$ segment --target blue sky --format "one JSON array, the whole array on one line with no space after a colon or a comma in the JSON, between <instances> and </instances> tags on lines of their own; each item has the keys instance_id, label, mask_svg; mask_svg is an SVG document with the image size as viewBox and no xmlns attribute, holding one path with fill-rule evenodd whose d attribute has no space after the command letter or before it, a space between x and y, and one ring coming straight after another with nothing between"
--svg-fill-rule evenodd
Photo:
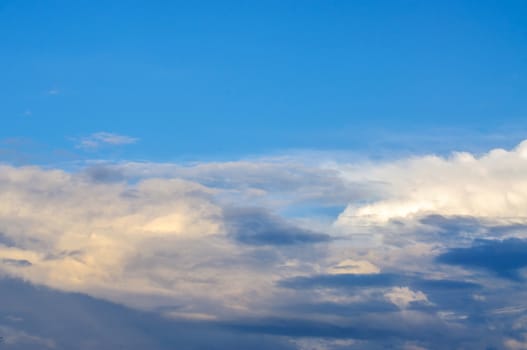
<instances>
[{"instance_id":1,"label":"blue sky","mask_svg":"<svg viewBox=\"0 0 527 350\"><path fill-rule=\"evenodd\" d=\"M4 137L26 137L55 148L71 148L70 139L101 131L129 135L141 139L140 145L126 150L127 157L166 160L178 158L230 157L288 149L367 149L374 153L382 142L385 149L414 147L417 142L433 152L440 147L440 142L425 143L438 133L456 135L456 146L482 150L481 134L502 134L525 129L525 82L527 51L525 43L527 7L523 1L452 1L430 2L406 1L306 1L228 2L206 1L193 2L87 1L31 1L22 3L4 0L1 5L1 18L2 112L5 122L0 135ZM515 134L509 145L522 139Z\"/></svg>"},{"instance_id":2,"label":"blue sky","mask_svg":"<svg viewBox=\"0 0 527 350\"><path fill-rule=\"evenodd\" d=\"M0 340L0 348L27 350L201 349L358 350L527 349L527 20L527 1L26 1L0 0Z\"/></svg>"}]
</instances>

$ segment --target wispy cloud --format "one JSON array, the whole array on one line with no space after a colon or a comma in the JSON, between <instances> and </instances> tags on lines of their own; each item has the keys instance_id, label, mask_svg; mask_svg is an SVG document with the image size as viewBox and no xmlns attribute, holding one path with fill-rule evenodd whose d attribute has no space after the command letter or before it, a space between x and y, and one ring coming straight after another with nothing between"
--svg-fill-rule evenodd
<instances>
[{"instance_id":1,"label":"wispy cloud","mask_svg":"<svg viewBox=\"0 0 527 350\"><path fill-rule=\"evenodd\" d=\"M102 146L107 145L123 145L136 143L139 139L130 136L122 135L114 133L106 132L97 132L87 136L79 139L77 147L84 149L96 149Z\"/></svg>"}]
</instances>

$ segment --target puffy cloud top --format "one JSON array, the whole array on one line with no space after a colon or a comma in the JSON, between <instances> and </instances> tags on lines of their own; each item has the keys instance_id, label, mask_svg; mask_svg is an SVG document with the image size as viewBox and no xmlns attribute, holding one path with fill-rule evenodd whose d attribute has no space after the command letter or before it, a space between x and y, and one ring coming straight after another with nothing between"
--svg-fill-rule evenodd
<instances>
[{"instance_id":1,"label":"puffy cloud top","mask_svg":"<svg viewBox=\"0 0 527 350\"><path fill-rule=\"evenodd\" d=\"M375 193L378 198L365 204L351 202L338 219L337 224L343 226L358 224L368 224L379 225L391 220L402 220L430 214L468 216L499 222L527 222L527 140L512 150L494 149L480 156L476 156L469 153L454 153L451 157L425 156L378 164L370 164L360 167L342 166L343 176L352 181L368 181L377 184Z\"/></svg>"}]
</instances>

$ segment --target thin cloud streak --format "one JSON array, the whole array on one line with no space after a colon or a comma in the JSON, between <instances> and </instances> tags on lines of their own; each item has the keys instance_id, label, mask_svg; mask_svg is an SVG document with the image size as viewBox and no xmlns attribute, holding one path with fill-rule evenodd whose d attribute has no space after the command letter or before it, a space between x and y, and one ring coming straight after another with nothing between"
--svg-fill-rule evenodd
<instances>
[{"instance_id":1,"label":"thin cloud streak","mask_svg":"<svg viewBox=\"0 0 527 350\"><path fill-rule=\"evenodd\" d=\"M140 139L132 137L108 132L97 132L82 138L78 142L77 147L82 149L91 150L96 149L106 145L116 146L132 144L136 143Z\"/></svg>"}]
</instances>

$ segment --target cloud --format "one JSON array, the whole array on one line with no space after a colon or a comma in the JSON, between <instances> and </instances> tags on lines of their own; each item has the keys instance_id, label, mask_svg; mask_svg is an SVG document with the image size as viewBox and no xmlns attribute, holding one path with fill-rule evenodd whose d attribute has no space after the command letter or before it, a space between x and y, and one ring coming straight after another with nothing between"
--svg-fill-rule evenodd
<instances>
[{"instance_id":1,"label":"cloud","mask_svg":"<svg viewBox=\"0 0 527 350\"><path fill-rule=\"evenodd\" d=\"M420 219L419 222L425 225L431 226L438 229L443 235L458 235L464 232L477 232L485 227L485 223L478 219L474 217L452 216L447 217L435 214L425 216Z\"/></svg>"},{"instance_id":2,"label":"cloud","mask_svg":"<svg viewBox=\"0 0 527 350\"><path fill-rule=\"evenodd\" d=\"M351 202L336 222L342 227L351 227L359 225L383 225L392 220L409 220L416 217L434 214L444 216L465 216L496 223L527 223L527 140L512 150L494 149L485 154L478 156L463 152L455 153L450 157L444 158L432 155L376 164L367 164L351 166L340 165L343 176L350 181L369 181L377 184L377 198L365 204Z\"/></svg>"},{"instance_id":3,"label":"cloud","mask_svg":"<svg viewBox=\"0 0 527 350\"><path fill-rule=\"evenodd\" d=\"M437 260L442 263L453 265L459 265L468 268L484 269L502 277L516 280L521 278L520 273L520 269L527 267L527 240L514 239L512 238L504 240L479 240L475 241L473 246L466 248L453 248L439 256Z\"/></svg>"},{"instance_id":4,"label":"cloud","mask_svg":"<svg viewBox=\"0 0 527 350\"><path fill-rule=\"evenodd\" d=\"M523 350L527 349L527 334L523 334L522 339L518 339L510 338L505 340L504 344L507 349L516 350Z\"/></svg>"},{"instance_id":5,"label":"cloud","mask_svg":"<svg viewBox=\"0 0 527 350\"><path fill-rule=\"evenodd\" d=\"M114 145L112 146L120 145L124 145L136 143L138 139L133 137L106 132L97 132L85 137L81 138L77 146L78 148L87 149L96 149L106 145Z\"/></svg>"},{"instance_id":6,"label":"cloud","mask_svg":"<svg viewBox=\"0 0 527 350\"><path fill-rule=\"evenodd\" d=\"M410 303L414 303L418 302L429 303L428 298L423 292L419 291L414 291L406 287L394 287L384 294L385 298L395 305L402 309L407 308Z\"/></svg>"},{"instance_id":7,"label":"cloud","mask_svg":"<svg viewBox=\"0 0 527 350\"><path fill-rule=\"evenodd\" d=\"M391 274L378 273L374 274L328 274L312 276L301 276L288 279L279 282L280 286L288 288L300 289L307 288L315 288L319 287L324 288L348 288L371 287L387 287L395 284L399 280L399 276Z\"/></svg>"},{"instance_id":8,"label":"cloud","mask_svg":"<svg viewBox=\"0 0 527 350\"><path fill-rule=\"evenodd\" d=\"M252 333L264 335L272 335L308 339L332 339L353 340L353 344L365 349L377 349L385 347L403 348L403 344L410 341L431 343L430 349L441 349L451 347L463 346L463 343L477 346L479 334L466 334L462 328L453 327L425 314L412 311L408 311L404 313L383 313L379 315L362 316L343 320L319 320L291 318L275 318L247 319L225 324L228 328L245 333ZM448 334L448 337L432 336L429 329L434 329L435 334ZM486 340L488 345L495 342L488 337Z\"/></svg>"},{"instance_id":9,"label":"cloud","mask_svg":"<svg viewBox=\"0 0 527 350\"><path fill-rule=\"evenodd\" d=\"M139 349L165 350L177 348L192 349L232 349L237 348L295 350L287 340L263 336L254 336L233 332L207 321L187 321L170 319L154 313L131 309L123 306L77 293L66 293L42 287L37 287L19 280L2 278L0 282L0 295L2 295L2 307L0 311L0 335L4 340L1 346L5 346L9 349L22 350L54 349L58 350L77 349L90 350Z\"/></svg>"},{"instance_id":10,"label":"cloud","mask_svg":"<svg viewBox=\"0 0 527 350\"><path fill-rule=\"evenodd\" d=\"M195 238L222 233L221 208L214 204L211 198L212 190L195 183L174 179L170 180L148 179L133 185L122 183L94 183L79 175L74 175L58 170L46 170L35 167L20 167L0 166L0 229L1 233L0 257L4 262L3 269L9 273L40 283L67 290L88 290L92 288L131 288L138 291L154 287L145 276L126 277L124 268L141 252L145 252L148 241L170 238Z\"/></svg>"},{"instance_id":11,"label":"cloud","mask_svg":"<svg viewBox=\"0 0 527 350\"><path fill-rule=\"evenodd\" d=\"M313 315L317 315L347 317L357 317L361 315L373 313L385 313L387 314L396 312L400 309L396 305L386 300L379 298L374 298L369 300L363 299L360 297L350 301L346 301L337 298L333 298L333 301L305 301L301 302L295 301L288 301L282 305L280 305L281 310L285 310L292 314L307 317L313 317Z\"/></svg>"},{"instance_id":12,"label":"cloud","mask_svg":"<svg viewBox=\"0 0 527 350\"><path fill-rule=\"evenodd\" d=\"M350 346L369 350L391 346L395 348L503 348L505 343L522 342L527 323L521 319L524 306L516 302L527 298L521 273L527 263L523 258L526 248L527 159L524 142L512 151L495 150L479 156L461 153L448 157L429 156L379 161L334 161L288 157L258 158L229 162L176 163L88 162L68 167L69 171L52 167L0 166L0 273L64 291L75 291L151 312L147 315L100 301L77 299L68 308L86 305L122 315L110 321L118 323L127 317L122 333L138 331L137 348L209 348L200 331L216 340L211 344L233 344L245 338L245 348L314 348L343 349ZM35 329L9 320L31 318L11 309L0 324L25 334L55 341L57 348L67 348L63 333L35 333ZM90 136L97 147L122 143L114 134ZM68 304L71 294L47 290ZM153 339L140 331L146 329L159 329ZM18 291L38 300L38 295L20 287ZM177 339L171 336L174 324L181 329ZM112 343L104 332L100 339Z\"/></svg>"},{"instance_id":13,"label":"cloud","mask_svg":"<svg viewBox=\"0 0 527 350\"><path fill-rule=\"evenodd\" d=\"M15 266L20 267L25 267L33 265L28 260L20 259L2 259L1 261L3 264Z\"/></svg>"},{"instance_id":14,"label":"cloud","mask_svg":"<svg viewBox=\"0 0 527 350\"><path fill-rule=\"evenodd\" d=\"M29 334L25 332L11 327L5 326L0 326L0 333L3 334L2 341L12 349L18 349L22 348L26 349L30 348L39 349L56 349L56 343L51 339L45 338Z\"/></svg>"},{"instance_id":15,"label":"cloud","mask_svg":"<svg viewBox=\"0 0 527 350\"><path fill-rule=\"evenodd\" d=\"M331 267L328 271L331 274L375 274L380 272L380 268L368 261L360 260L346 259Z\"/></svg>"},{"instance_id":16,"label":"cloud","mask_svg":"<svg viewBox=\"0 0 527 350\"><path fill-rule=\"evenodd\" d=\"M226 326L234 330L246 333L268 334L284 336L305 337L317 337L351 339L370 339L374 336L385 339L393 338L397 333L389 329L362 327L355 327L352 325L345 325L337 323L323 322L300 319L283 319L272 318L268 319L245 319L238 323L227 323Z\"/></svg>"},{"instance_id":17,"label":"cloud","mask_svg":"<svg viewBox=\"0 0 527 350\"><path fill-rule=\"evenodd\" d=\"M366 288L381 288L396 287L397 285L406 284L422 289L429 290L457 290L476 289L480 287L478 284L470 282L442 279L430 279L392 273L376 273L372 274L327 274L307 276L301 276L285 279L278 282L281 287L297 289L316 288L341 288L345 289Z\"/></svg>"},{"instance_id":18,"label":"cloud","mask_svg":"<svg viewBox=\"0 0 527 350\"><path fill-rule=\"evenodd\" d=\"M216 198L223 190L211 188L192 181L175 178L149 178L131 181L81 169L76 173L69 173L62 170L33 167L15 167L3 165L0 169L0 256L4 263L1 268L4 273L62 290L82 292L142 308L155 308L165 304L186 306L172 311L171 315L200 315L211 318L228 313L248 312L253 302L265 304L273 297L274 281L284 276L314 269L311 259L324 254L325 246L297 250L297 246L320 246L316 243L330 243L332 236L311 230L261 208L235 209L225 206ZM279 252L272 247L281 247Z\"/></svg>"},{"instance_id":19,"label":"cloud","mask_svg":"<svg viewBox=\"0 0 527 350\"><path fill-rule=\"evenodd\" d=\"M289 223L277 216L274 216L264 211L256 209L231 209L226 215L227 224L229 233L238 241L245 244L256 245L272 245L276 246L327 242L332 238L327 234L319 233L309 230L297 227Z\"/></svg>"},{"instance_id":20,"label":"cloud","mask_svg":"<svg viewBox=\"0 0 527 350\"><path fill-rule=\"evenodd\" d=\"M316 350L339 349L348 349L352 346L358 342L353 340L331 339L317 338L313 339L312 337L307 339L302 339L294 340L295 345L298 346L298 350Z\"/></svg>"},{"instance_id":21,"label":"cloud","mask_svg":"<svg viewBox=\"0 0 527 350\"><path fill-rule=\"evenodd\" d=\"M94 182L114 182L125 181L126 179L125 175L118 169L113 168L107 166L103 164L95 165L86 168L83 173L88 179Z\"/></svg>"}]
</instances>

